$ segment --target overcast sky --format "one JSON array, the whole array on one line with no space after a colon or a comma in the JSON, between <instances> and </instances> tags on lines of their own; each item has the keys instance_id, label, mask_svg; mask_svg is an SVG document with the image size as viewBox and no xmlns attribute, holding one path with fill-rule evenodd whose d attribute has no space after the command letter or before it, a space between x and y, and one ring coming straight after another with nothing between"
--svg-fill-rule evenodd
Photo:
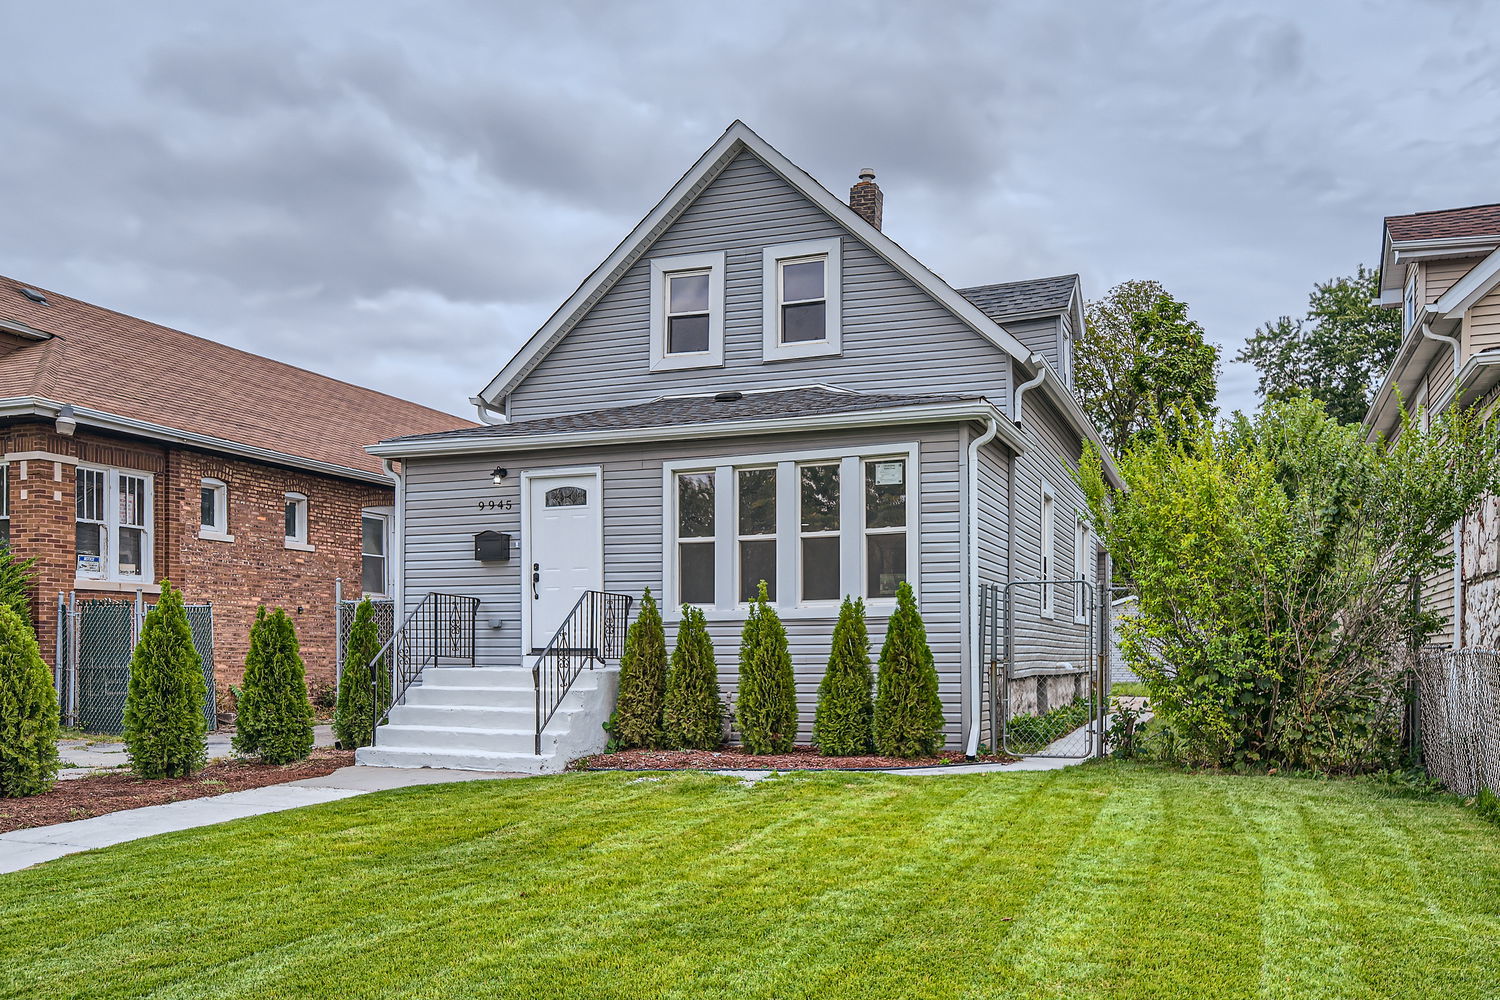
<instances>
[{"instance_id":1,"label":"overcast sky","mask_svg":"<svg viewBox=\"0 0 1500 1000\"><path fill-rule=\"evenodd\" d=\"M1068 3L438 3L0 2L0 32L6 40L0 181L7 207L0 233L0 273L467 416L467 401L733 119L740 118L840 195L869 164L886 192L886 231L955 286L1080 271L1090 298L1125 278L1154 277L1183 299L1229 358L1259 322L1302 309L1313 282L1377 260L1382 215L1500 200L1500 5L1476 2ZM1254 405L1254 370L1226 364L1220 398L1229 407Z\"/></svg>"}]
</instances>

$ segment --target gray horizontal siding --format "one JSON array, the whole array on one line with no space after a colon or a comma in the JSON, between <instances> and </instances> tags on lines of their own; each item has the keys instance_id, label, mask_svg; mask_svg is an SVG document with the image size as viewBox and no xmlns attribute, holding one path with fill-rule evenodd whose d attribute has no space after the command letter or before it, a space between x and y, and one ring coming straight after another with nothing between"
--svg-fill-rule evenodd
<instances>
[{"instance_id":1,"label":"gray horizontal siding","mask_svg":"<svg viewBox=\"0 0 1500 1000\"><path fill-rule=\"evenodd\" d=\"M519 506L510 511L479 511L479 501L518 496L521 471L596 464L603 467L606 588L638 597L648 585L659 597L662 586L662 463L677 458L719 458L836 446L847 455L872 446L919 441L918 523L919 539L919 597L938 671L949 743L960 742L966 662L960 440L958 426L912 429L891 428L840 435L794 435L631 447L593 448L546 453L418 460L407 462L404 584L409 606L434 589L481 598L479 657L485 665L530 665L521 648L521 592L523 569L519 557L506 564L479 564L472 559L472 535L487 528L511 533L519 542L522 522ZM795 671L802 739L809 739L817 689L825 670L835 616L785 620ZM709 623L724 692L735 691L737 650L742 621L716 621ZM886 618L872 615L869 622L874 658L885 635ZM492 486L488 473L497 463L510 468L506 486ZM498 630L485 627L492 615L503 624ZM668 642L675 640L675 626L669 626Z\"/></svg>"},{"instance_id":2,"label":"gray horizontal siding","mask_svg":"<svg viewBox=\"0 0 1500 1000\"><path fill-rule=\"evenodd\" d=\"M1061 374L1060 339L1060 321L1056 318L1042 319L1004 323L1004 328L1031 351L1041 354L1053 368Z\"/></svg>"},{"instance_id":3,"label":"gray horizontal siding","mask_svg":"<svg viewBox=\"0 0 1500 1000\"><path fill-rule=\"evenodd\" d=\"M511 418L522 420L643 401L663 394L827 383L865 391L978 391L1002 403L1009 377L1009 356L973 331L747 152L734 160L517 388L510 396ZM762 362L762 250L768 245L842 236L843 353L840 357ZM712 251L726 252L725 355L723 367L652 373L649 369L649 261L653 257Z\"/></svg>"}]
</instances>

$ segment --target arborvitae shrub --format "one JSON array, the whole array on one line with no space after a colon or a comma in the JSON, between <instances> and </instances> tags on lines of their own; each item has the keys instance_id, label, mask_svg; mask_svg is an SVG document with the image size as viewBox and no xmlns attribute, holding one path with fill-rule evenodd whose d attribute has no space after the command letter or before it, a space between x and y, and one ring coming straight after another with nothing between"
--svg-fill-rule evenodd
<instances>
[{"instance_id":1,"label":"arborvitae shrub","mask_svg":"<svg viewBox=\"0 0 1500 1000\"><path fill-rule=\"evenodd\" d=\"M36 558L16 559L6 543L0 543L0 605L8 606L21 618L24 625L35 628L31 613L30 591L35 579L34 569Z\"/></svg>"},{"instance_id":2,"label":"arborvitae shrub","mask_svg":"<svg viewBox=\"0 0 1500 1000\"><path fill-rule=\"evenodd\" d=\"M369 664L380 650L381 644L372 602L366 597L359 604L349 631L342 673L339 684L333 723L335 735L342 749L352 749L372 743L373 713ZM377 666L379 706L382 713L388 708L391 692L388 658L383 657Z\"/></svg>"},{"instance_id":3,"label":"arborvitae shrub","mask_svg":"<svg viewBox=\"0 0 1500 1000\"><path fill-rule=\"evenodd\" d=\"M767 604L767 586L762 580L743 631L740 653L737 710L738 723L744 748L752 754L784 753L792 748L797 726L797 710L794 677L785 629L775 611Z\"/></svg>"},{"instance_id":4,"label":"arborvitae shrub","mask_svg":"<svg viewBox=\"0 0 1500 1000\"><path fill-rule=\"evenodd\" d=\"M904 758L931 757L943 744L943 716L932 652L928 644L922 619L909 583L903 581L898 589L896 610L890 618L886 637L880 655L873 730L875 748L880 754Z\"/></svg>"},{"instance_id":5,"label":"arborvitae shrub","mask_svg":"<svg viewBox=\"0 0 1500 1000\"><path fill-rule=\"evenodd\" d=\"M869 753L871 749L873 713L872 689L874 681L869 654L869 645L863 601L845 597L834 632L827 670L820 684L813 737L821 753L827 756L853 756Z\"/></svg>"},{"instance_id":6,"label":"arborvitae shrub","mask_svg":"<svg viewBox=\"0 0 1500 1000\"><path fill-rule=\"evenodd\" d=\"M612 736L620 749L655 747L660 743L663 705L666 686L667 664L664 627L655 601L648 587L643 594L640 612L628 629L619 674L619 689Z\"/></svg>"},{"instance_id":7,"label":"arborvitae shrub","mask_svg":"<svg viewBox=\"0 0 1500 1000\"><path fill-rule=\"evenodd\" d=\"M716 749L723 743L722 713L713 648L702 609L685 604L668 675L663 714L663 744L669 747L687 749Z\"/></svg>"},{"instance_id":8,"label":"arborvitae shrub","mask_svg":"<svg viewBox=\"0 0 1500 1000\"><path fill-rule=\"evenodd\" d=\"M180 592L163 580L161 596L145 617L140 640L133 653L124 716L124 739L134 772L145 778L183 777L203 768L206 756L206 687L201 659L194 645L192 632Z\"/></svg>"},{"instance_id":9,"label":"arborvitae shrub","mask_svg":"<svg viewBox=\"0 0 1500 1000\"><path fill-rule=\"evenodd\" d=\"M313 746L313 711L307 692L304 667L294 625L283 609L278 608L269 616L262 606L252 627L233 745L238 752L258 755L265 763L282 764L305 759Z\"/></svg>"},{"instance_id":10,"label":"arborvitae shrub","mask_svg":"<svg viewBox=\"0 0 1500 1000\"><path fill-rule=\"evenodd\" d=\"M59 711L51 672L42 659L32 630L12 607L0 603L0 797L22 797L46 792L55 783L59 762L56 742L59 734Z\"/></svg>"}]
</instances>

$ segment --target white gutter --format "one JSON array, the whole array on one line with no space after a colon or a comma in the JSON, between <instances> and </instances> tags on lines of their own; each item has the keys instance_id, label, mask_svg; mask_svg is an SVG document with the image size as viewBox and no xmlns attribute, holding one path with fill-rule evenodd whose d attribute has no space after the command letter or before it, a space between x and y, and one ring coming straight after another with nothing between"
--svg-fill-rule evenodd
<instances>
[{"instance_id":1,"label":"white gutter","mask_svg":"<svg viewBox=\"0 0 1500 1000\"><path fill-rule=\"evenodd\" d=\"M38 416L55 421L67 406L77 426L86 426L191 446L252 459L257 461L386 486L388 480L383 474L294 455L109 413L73 404L65 404L39 397L0 397L0 417Z\"/></svg>"},{"instance_id":2,"label":"white gutter","mask_svg":"<svg viewBox=\"0 0 1500 1000\"><path fill-rule=\"evenodd\" d=\"M458 436L423 440L395 439L366 447L366 451L379 457L404 457L485 454L598 445L639 444L679 440L685 437L704 440L716 438L808 431L839 430L907 424L991 419L999 414L995 406L983 398L952 403L931 404L809 416L733 420L642 428L621 427L616 429L530 434L489 435L467 432ZM1014 449L1025 450L1020 432L1002 422L1001 434Z\"/></svg>"},{"instance_id":3,"label":"white gutter","mask_svg":"<svg viewBox=\"0 0 1500 1000\"><path fill-rule=\"evenodd\" d=\"M1462 518L1452 528L1454 554L1453 573L1454 602L1453 609L1453 633L1455 649L1463 648L1463 623L1464 581L1462 569L1463 550L1462 523ZM1461 342L1457 337L1434 333L1429 322L1425 321L1419 324L1422 337L1452 345L1454 382L1456 392L1461 366Z\"/></svg>"},{"instance_id":4,"label":"white gutter","mask_svg":"<svg viewBox=\"0 0 1500 1000\"><path fill-rule=\"evenodd\" d=\"M404 467L401 472L396 471L394 459L382 459L382 465L385 475L394 483L395 507L395 529L393 533L395 570L392 576L394 605L399 615L404 608L405 538L405 510L406 494L404 476Z\"/></svg>"},{"instance_id":5,"label":"white gutter","mask_svg":"<svg viewBox=\"0 0 1500 1000\"><path fill-rule=\"evenodd\" d=\"M971 710L970 729L965 752L970 759L976 755L981 734L982 718L981 692L982 688L982 640L976 616L979 569L979 476L979 450L999 434L1000 423L992 416L986 418L986 430L970 442L968 448L968 493L967 512L969 520L969 539L966 614L970 623L971 656L970 671L970 696Z\"/></svg>"}]
</instances>

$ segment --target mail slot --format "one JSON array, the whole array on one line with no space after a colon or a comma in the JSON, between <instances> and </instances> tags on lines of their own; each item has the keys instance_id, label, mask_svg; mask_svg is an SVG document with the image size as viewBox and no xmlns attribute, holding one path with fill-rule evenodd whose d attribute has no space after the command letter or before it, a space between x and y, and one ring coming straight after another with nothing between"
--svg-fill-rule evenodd
<instances>
[{"instance_id":1,"label":"mail slot","mask_svg":"<svg viewBox=\"0 0 1500 1000\"><path fill-rule=\"evenodd\" d=\"M506 562L510 559L511 536L507 533L490 530L485 530L474 535L474 559L483 562Z\"/></svg>"}]
</instances>

